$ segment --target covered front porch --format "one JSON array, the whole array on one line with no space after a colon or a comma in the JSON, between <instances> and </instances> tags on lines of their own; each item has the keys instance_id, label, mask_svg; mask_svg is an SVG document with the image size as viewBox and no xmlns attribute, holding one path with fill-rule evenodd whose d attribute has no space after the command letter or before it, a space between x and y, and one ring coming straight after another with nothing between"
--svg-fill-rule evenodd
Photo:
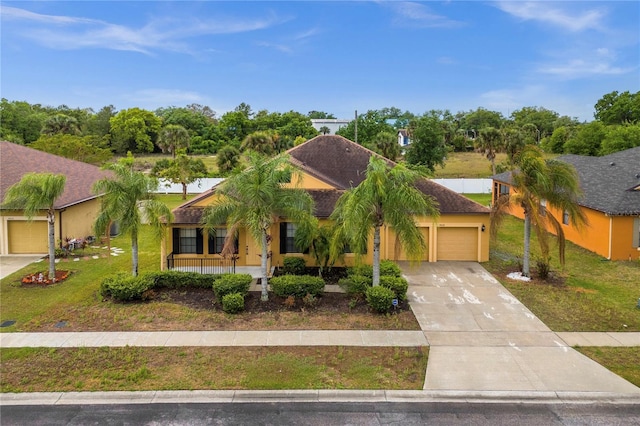
<instances>
[{"instance_id":1,"label":"covered front porch","mask_svg":"<svg viewBox=\"0 0 640 426\"><path fill-rule=\"evenodd\" d=\"M261 278L262 274L260 266L240 266L236 265L236 259L232 258L205 258L195 257L191 258L177 257L172 253L166 257L166 266L168 270L173 270L185 272L194 272L202 274L222 274L226 273L241 274L250 274L255 279ZM272 266L269 271L269 278L273 275L275 268Z\"/></svg>"}]
</instances>

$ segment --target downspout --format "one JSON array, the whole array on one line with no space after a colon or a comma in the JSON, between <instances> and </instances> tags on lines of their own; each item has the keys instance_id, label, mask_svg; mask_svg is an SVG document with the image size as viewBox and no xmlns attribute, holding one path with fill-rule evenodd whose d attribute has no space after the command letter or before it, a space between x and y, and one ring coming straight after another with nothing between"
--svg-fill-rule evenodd
<instances>
[{"instance_id":1,"label":"downspout","mask_svg":"<svg viewBox=\"0 0 640 426\"><path fill-rule=\"evenodd\" d=\"M612 236L613 224L613 220L612 216L609 216L609 226L608 245L608 260L611 260L612 256Z\"/></svg>"}]
</instances>

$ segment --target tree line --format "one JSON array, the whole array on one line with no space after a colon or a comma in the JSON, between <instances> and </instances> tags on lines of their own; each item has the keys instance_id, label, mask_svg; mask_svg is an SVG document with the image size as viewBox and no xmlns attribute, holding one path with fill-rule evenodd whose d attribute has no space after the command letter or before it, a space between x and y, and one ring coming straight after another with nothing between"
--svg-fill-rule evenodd
<instances>
[{"instance_id":1,"label":"tree line","mask_svg":"<svg viewBox=\"0 0 640 426\"><path fill-rule=\"evenodd\" d=\"M328 130L317 131L312 125L311 118L336 118L333 114L315 110L304 114L293 111L283 113L264 110L254 112L248 104L242 103L233 110L218 116L210 107L196 104L179 107L173 106L150 111L139 108L131 108L118 111L111 104L96 112L90 108L71 108L65 105L54 107L2 99L0 103L0 139L9 141L70 158L95 164L103 164L115 155L170 152L175 160L177 154L216 155L220 175L227 175L239 166L240 155L248 149L272 156ZM510 168L514 154L527 145L539 145L545 152L590 155L603 155L640 145L640 92L635 93L614 91L603 96L594 106L594 121L583 122L542 107L524 107L514 111L507 117L498 112L480 107L474 110L452 113L447 110L431 110L419 115L393 107L371 110L359 115L337 133L393 160L402 158L409 164L433 171L437 165L443 165L447 152L473 150L483 153L491 161L494 172ZM398 143L398 132L403 128L410 138L411 144L404 152ZM509 160L504 164L494 164L496 152L507 152Z\"/></svg>"}]
</instances>

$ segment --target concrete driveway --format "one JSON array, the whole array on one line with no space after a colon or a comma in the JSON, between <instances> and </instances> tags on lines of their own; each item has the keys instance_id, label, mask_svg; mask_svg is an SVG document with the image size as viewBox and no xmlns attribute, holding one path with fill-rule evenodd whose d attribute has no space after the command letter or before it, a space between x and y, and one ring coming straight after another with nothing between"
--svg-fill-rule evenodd
<instances>
[{"instance_id":1,"label":"concrete driveway","mask_svg":"<svg viewBox=\"0 0 640 426\"><path fill-rule=\"evenodd\" d=\"M41 259L47 255L4 255L0 257L0 279L4 278L9 275L21 269L30 264Z\"/></svg>"},{"instance_id":2,"label":"concrete driveway","mask_svg":"<svg viewBox=\"0 0 640 426\"><path fill-rule=\"evenodd\" d=\"M403 273L409 282L408 295L411 307L430 345L430 351L424 390L596 392L635 393L640 394L640 389L571 348L532 313L477 262L448 262L426 263L416 266L400 262Z\"/></svg>"}]
</instances>

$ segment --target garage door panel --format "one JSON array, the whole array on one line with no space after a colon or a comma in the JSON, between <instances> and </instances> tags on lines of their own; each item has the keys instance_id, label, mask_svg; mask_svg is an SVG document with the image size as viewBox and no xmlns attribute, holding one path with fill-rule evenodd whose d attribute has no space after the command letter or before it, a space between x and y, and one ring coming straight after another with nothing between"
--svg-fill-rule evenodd
<instances>
[{"instance_id":1,"label":"garage door panel","mask_svg":"<svg viewBox=\"0 0 640 426\"><path fill-rule=\"evenodd\" d=\"M36 254L47 253L48 249L48 227L46 221L29 221L12 220L7 221L8 241L8 250L10 254Z\"/></svg>"},{"instance_id":2,"label":"garage door panel","mask_svg":"<svg viewBox=\"0 0 640 426\"><path fill-rule=\"evenodd\" d=\"M443 260L474 261L478 261L478 230L474 227L444 227L438 228L437 241L437 260Z\"/></svg>"},{"instance_id":3,"label":"garage door panel","mask_svg":"<svg viewBox=\"0 0 640 426\"><path fill-rule=\"evenodd\" d=\"M400 261L405 261L410 260L403 247L400 241L397 240L395 233L392 231L389 233L390 237L390 246L392 249L390 255L393 260ZM429 260L429 227L420 227L419 229L422 235L425 242L426 246L425 250L420 258L421 260L425 261Z\"/></svg>"}]
</instances>

